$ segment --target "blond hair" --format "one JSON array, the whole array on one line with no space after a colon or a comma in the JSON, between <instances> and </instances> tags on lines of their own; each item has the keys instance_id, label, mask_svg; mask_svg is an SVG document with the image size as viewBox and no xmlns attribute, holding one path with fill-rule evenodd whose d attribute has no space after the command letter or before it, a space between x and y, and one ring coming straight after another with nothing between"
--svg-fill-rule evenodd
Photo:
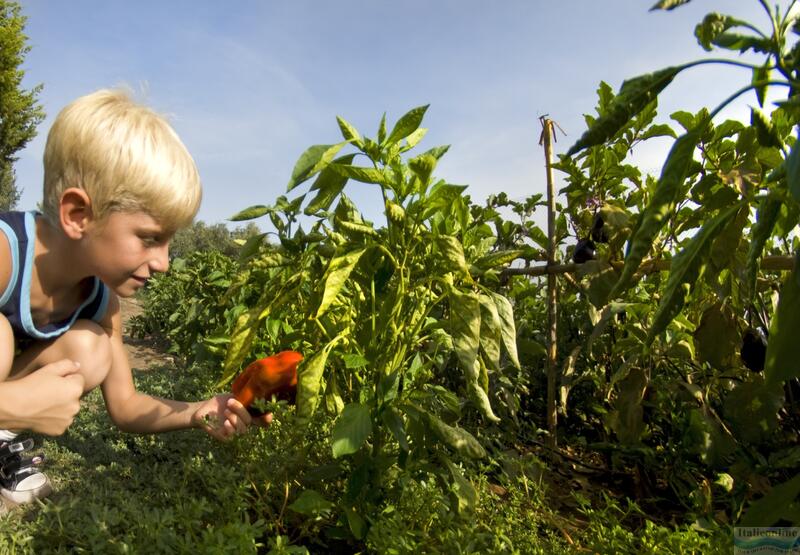
<instances>
[{"instance_id":1,"label":"blond hair","mask_svg":"<svg viewBox=\"0 0 800 555\"><path fill-rule=\"evenodd\" d=\"M59 113L48 135L44 157L44 183L43 210L46 217L54 224L58 222L61 196L66 189L74 187L83 189L90 198L93 216L101 220L114 211L147 213L168 229L173 231L190 224L199 207L201 196L200 180L194 161L176 133L164 118L145 106L135 103L126 91L104 89L76 99Z\"/></svg>"}]
</instances>

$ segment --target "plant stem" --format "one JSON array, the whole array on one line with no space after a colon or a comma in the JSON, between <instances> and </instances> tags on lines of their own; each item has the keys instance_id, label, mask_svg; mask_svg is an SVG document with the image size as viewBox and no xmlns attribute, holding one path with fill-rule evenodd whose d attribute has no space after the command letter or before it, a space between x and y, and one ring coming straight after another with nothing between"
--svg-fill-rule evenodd
<instances>
[{"instance_id":1,"label":"plant stem","mask_svg":"<svg viewBox=\"0 0 800 555\"><path fill-rule=\"evenodd\" d=\"M556 393L557 383L557 279L555 274L548 274L548 318L549 330L547 350L547 421L550 446L555 447L557 443L556 431L557 427ZM548 250L547 255L548 265L555 264L556 240L556 223L555 190L552 166L553 150L552 145L553 121L541 116L540 121L543 127L540 143L544 145L547 183L548 221Z\"/></svg>"}]
</instances>

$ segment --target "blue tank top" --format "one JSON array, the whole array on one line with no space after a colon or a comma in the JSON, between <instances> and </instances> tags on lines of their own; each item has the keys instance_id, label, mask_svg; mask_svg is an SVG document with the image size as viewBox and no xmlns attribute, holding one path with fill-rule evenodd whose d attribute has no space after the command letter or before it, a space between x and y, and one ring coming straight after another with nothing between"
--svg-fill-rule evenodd
<instances>
[{"instance_id":1,"label":"blue tank top","mask_svg":"<svg viewBox=\"0 0 800 555\"><path fill-rule=\"evenodd\" d=\"M103 317L107 308L109 293L108 288L96 277L92 278L93 282L90 294L72 315L59 322L55 322L39 328L34 325L30 309L30 292L36 228L35 218L36 212L11 212L0 213L0 230L6 237L10 246L12 269L9 283L0 296L0 311L8 320L13 330L15 338L18 342L26 343L31 340L51 340L63 334L79 319L90 319L98 323Z\"/></svg>"}]
</instances>

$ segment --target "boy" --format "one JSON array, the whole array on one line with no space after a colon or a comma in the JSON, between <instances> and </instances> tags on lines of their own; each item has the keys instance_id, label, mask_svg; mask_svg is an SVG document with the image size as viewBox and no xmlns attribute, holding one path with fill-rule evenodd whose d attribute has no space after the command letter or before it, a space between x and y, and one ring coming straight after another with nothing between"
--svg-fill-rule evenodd
<instances>
[{"instance_id":1,"label":"boy","mask_svg":"<svg viewBox=\"0 0 800 555\"><path fill-rule=\"evenodd\" d=\"M101 90L76 100L61 111L49 132L44 157L43 213L0 213L0 494L14 502L26 502L49 493L51 484L37 467L42 457L26 458L19 453L32 446L32 441L17 441L15 430L26 429L53 435L64 433L78 410L80 396L100 385L111 420L124 432L150 433L198 426L220 441L245 431L252 417L230 394L192 403L154 397L136 392L123 343L118 296L131 297L154 273L168 270L168 243L176 230L191 223L201 200L200 180L193 160L168 122L147 108L133 102L123 91Z\"/></svg>"}]
</instances>

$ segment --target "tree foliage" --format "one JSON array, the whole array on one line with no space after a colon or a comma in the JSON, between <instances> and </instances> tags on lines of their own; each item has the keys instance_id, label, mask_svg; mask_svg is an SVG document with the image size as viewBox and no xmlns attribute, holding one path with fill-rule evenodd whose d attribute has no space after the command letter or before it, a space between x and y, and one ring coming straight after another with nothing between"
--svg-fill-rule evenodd
<instances>
[{"instance_id":1,"label":"tree foliage","mask_svg":"<svg viewBox=\"0 0 800 555\"><path fill-rule=\"evenodd\" d=\"M14 155L36 136L36 127L44 118L45 114L37 99L42 87L41 83L27 90L22 85L24 71L20 68L26 55L30 50L24 30L26 19L22 14L20 5L15 1L0 0L0 210L7 210L15 206L21 194L16 185L13 164L18 158Z\"/></svg>"}]
</instances>

